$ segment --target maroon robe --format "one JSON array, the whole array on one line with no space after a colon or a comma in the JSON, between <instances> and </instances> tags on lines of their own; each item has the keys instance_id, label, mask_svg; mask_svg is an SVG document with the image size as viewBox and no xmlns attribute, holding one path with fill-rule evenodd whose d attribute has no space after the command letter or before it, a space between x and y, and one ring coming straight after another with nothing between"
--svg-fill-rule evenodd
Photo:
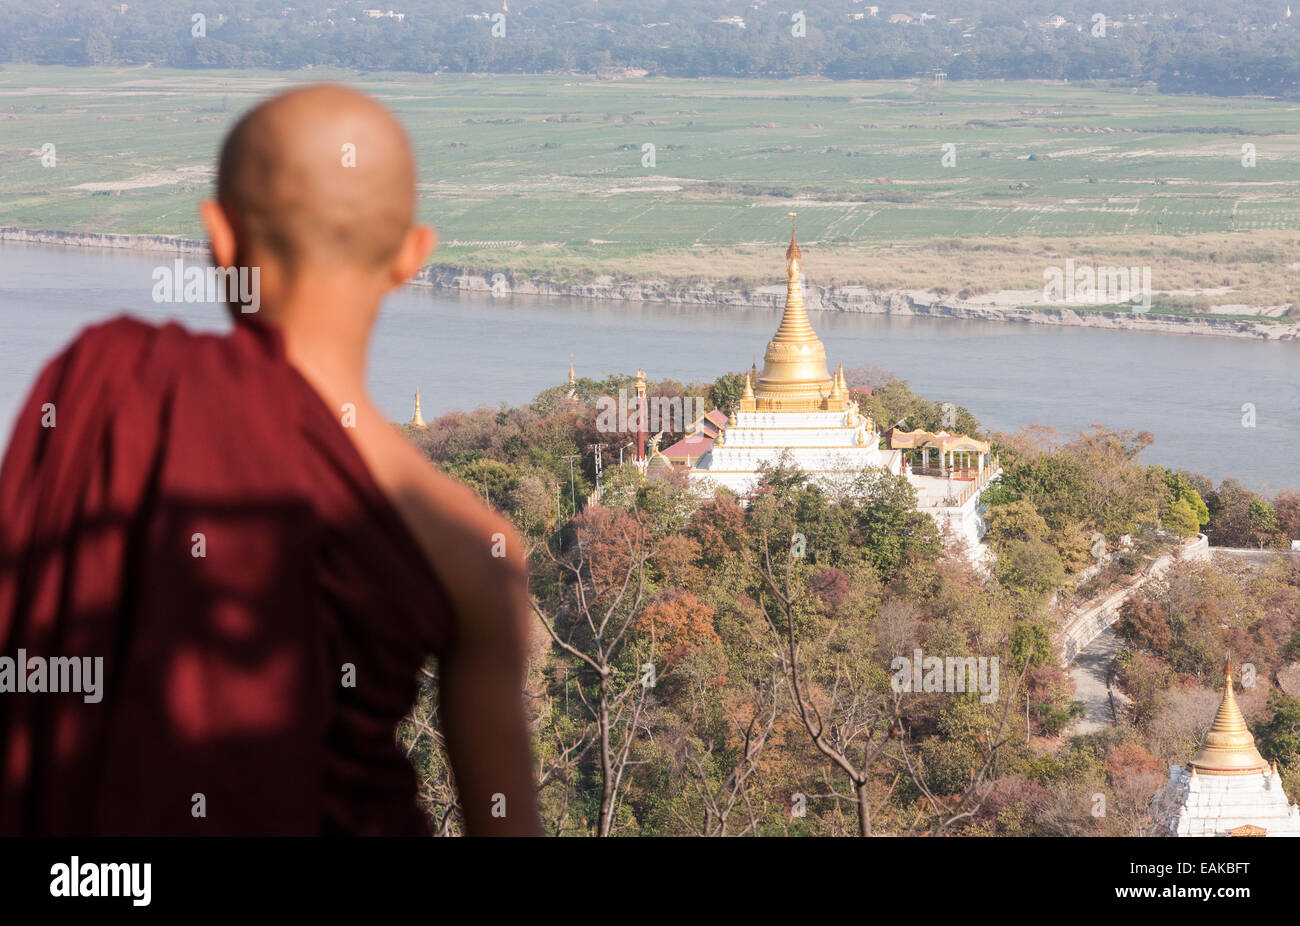
<instances>
[{"instance_id":1,"label":"maroon robe","mask_svg":"<svg viewBox=\"0 0 1300 926\"><path fill-rule=\"evenodd\" d=\"M0 475L0 657L103 657L102 700L89 704L80 693L0 693L0 834L420 834L429 831L416 804L416 776L394 738L396 725L416 698L420 666L452 640L451 611L445 593L407 527L375 482L336 415L287 361L279 329L242 321L230 336L194 335L174 323L157 328L125 317L88 329L43 370L17 420Z\"/></svg>"}]
</instances>

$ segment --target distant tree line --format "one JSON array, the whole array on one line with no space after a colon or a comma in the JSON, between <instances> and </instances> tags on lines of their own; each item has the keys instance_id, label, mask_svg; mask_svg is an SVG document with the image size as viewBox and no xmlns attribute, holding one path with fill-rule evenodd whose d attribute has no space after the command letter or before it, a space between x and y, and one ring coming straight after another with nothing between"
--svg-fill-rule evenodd
<instances>
[{"instance_id":1,"label":"distant tree line","mask_svg":"<svg viewBox=\"0 0 1300 926\"><path fill-rule=\"evenodd\" d=\"M905 7L897 0L871 5L853 0L811 0L792 11L731 0L643 0L631 5L589 0L516 0L508 11L474 0L398 0L399 9L373 8L337 0L223 0L159 0L147 4L68 0L59 4L6 4L0 8L0 62L56 64L294 69L320 67L460 73L601 73L607 69L634 69L671 77L823 77L837 79L913 78L1102 81L1152 86L1164 92L1293 96L1300 85L1300 41L1282 0L1154 0L1140 8L1101 9L1107 4L1037 0L924 0ZM890 21L901 14L911 22Z\"/></svg>"}]
</instances>

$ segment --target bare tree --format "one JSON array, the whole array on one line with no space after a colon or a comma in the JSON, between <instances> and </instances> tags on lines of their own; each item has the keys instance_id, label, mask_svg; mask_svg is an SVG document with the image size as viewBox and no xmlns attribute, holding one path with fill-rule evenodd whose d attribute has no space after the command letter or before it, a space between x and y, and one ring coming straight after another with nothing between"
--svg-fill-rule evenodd
<instances>
[{"instance_id":1,"label":"bare tree","mask_svg":"<svg viewBox=\"0 0 1300 926\"><path fill-rule=\"evenodd\" d=\"M955 825L974 816L992 791L989 776L996 773L996 764L1001 750L1014 736L1014 725L1009 725L1012 707L1018 703L1017 694L1021 689L1032 659L1026 658L1018 677L1007 693L1001 715L995 724L989 724L980 729L968 729L968 733L979 753L979 761L972 771L965 789L958 796L938 795L930 786L923 771L908 752L906 728L900 728L898 755L892 757L904 766L914 784L921 793L930 812L919 816L912 826L909 834L941 836L949 834ZM923 820L929 825L924 829L919 828Z\"/></svg>"},{"instance_id":2,"label":"bare tree","mask_svg":"<svg viewBox=\"0 0 1300 926\"><path fill-rule=\"evenodd\" d=\"M629 648L630 631L645 602L648 550L640 517L629 514L611 515L607 509L595 509L578 521L576 542L568 552L560 556L547 545L544 549L549 560L565 580L555 616L548 615L534 597L533 608L557 648L596 677L594 694L580 682L576 687L579 701L595 722L597 759L601 784L598 836L610 836L613 830L619 790L629 767L632 745L645 724L647 700L656 680L649 650L642 652ZM637 671L618 676L618 665L630 656Z\"/></svg>"},{"instance_id":3,"label":"bare tree","mask_svg":"<svg viewBox=\"0 0 1300 926\"><path fill-rule=\"evenodd\" d=\"M437 836L459 835L462 811L447 755L445 738L441 730L439 716L437 675L427 667L421 667L421 695L399 729L399 739L406 741L405 754L408 760L417 760L417 799L429 818L433 834Z\"/></svg>"},{"instance_id":4,"label":"bare tree","mask_svg":"<svg viewBox=\"0 0 1300 926\"><path fill-rule=\"evenodd\" d=\"M872 836L872 810L869 791L873 767L885 750L899 722L899 698L896 693L891 700L873 691L859 673L851 671L840 654L834 654L830 682L822 686L813 685L802 657L796 626L796 597L792 591L792 572L796 555L789 551L781 578L773 565L766 531L762 536L762 566L749 561L751 568L758 573L775 604L771 609L762 594L758 602L771 633L777 664L784 679L793 708L816 748L841 770L852 786L859 836Z\"/></svg>"},{"instance_id":5,"label":"bare tree","mask_svg":"<svg viewBox=\"0 0 1300 926\"><path fill-rule=\"evenodd\" d=\"M755 701L749 705L748 719L734 711L727 710L729 727L742 731L740 747L725 775L713 785L716 772L710 773L711 761L722 748L712 737L704 742L685 736L677 750L680 763L688 770L688 776L700 802L700 819L695 823L673 807L672 813L684 824L703 836L747 835L756 832L759 817L752 803L750 783L758 774L757 757L769 739L778 718L781 680L777 673L773 671L768 685L757 687ZM730 830L732 814L743 805L749 821L737 831Z\"/></svg>"}]
</instances>

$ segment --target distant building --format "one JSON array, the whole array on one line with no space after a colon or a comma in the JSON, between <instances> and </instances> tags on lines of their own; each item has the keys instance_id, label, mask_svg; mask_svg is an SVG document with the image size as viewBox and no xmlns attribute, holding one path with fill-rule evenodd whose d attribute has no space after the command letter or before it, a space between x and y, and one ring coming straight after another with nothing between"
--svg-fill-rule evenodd
<instances>
[{"instance_id":1,"label":"distant building","mask_svg":"<svg viewBox=\"0 0 1300 926\"><path fill-rule=\"evenodd\" d=\"M891 14L888 21L895 24L910 24L913 22L913 18L909 15L904 13L894 13L896 14Z\"/></svg>"}]
</instances>

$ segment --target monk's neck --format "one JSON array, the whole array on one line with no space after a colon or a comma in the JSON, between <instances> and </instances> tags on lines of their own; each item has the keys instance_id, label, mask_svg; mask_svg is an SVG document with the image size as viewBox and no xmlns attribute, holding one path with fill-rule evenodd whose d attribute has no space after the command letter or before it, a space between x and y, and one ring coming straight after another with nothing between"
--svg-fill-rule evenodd
<instances>
[{"instance_id":1,"label":"monk's neck","mask_svg":"<svg viewBox=\"0 0 1300 926\"><path fill-rule=\"evenodd\" d=\"M378 298L355 292L324 292L304 290L295 293L268 313L268 320L282 331L288 360L332 404L365 401L366 364L369 340L378 309Z\"/></svg>"}]
</instances>

